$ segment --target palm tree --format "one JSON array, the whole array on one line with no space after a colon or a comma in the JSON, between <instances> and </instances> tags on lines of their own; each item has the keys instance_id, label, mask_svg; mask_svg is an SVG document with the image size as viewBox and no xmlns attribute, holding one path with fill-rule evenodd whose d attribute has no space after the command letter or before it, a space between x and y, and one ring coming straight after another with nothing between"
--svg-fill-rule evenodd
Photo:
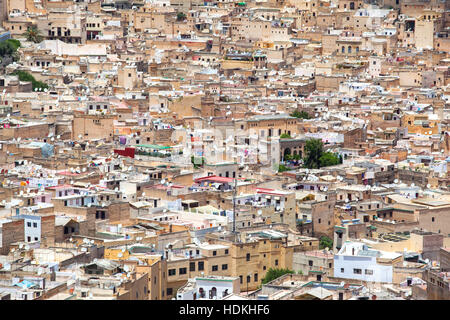
<instances>
[{"instance_id":1,"label":"palm tree","mask_svg":"<svg viewBox=\"0 0 450 320\"><path fill-rule=\"evenodd\" d=\"M35 43L40 43L43 39L42 35L40 34L40 30L35 26L31 26L33 27L29 27L25 33L25 35L28 41L31 41Z\"/></svg>"}]
</instances>

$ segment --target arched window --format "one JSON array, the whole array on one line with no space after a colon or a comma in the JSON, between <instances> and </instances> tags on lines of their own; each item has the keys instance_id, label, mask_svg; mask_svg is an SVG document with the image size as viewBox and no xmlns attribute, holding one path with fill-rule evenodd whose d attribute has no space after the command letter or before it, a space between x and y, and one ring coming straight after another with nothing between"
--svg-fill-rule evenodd
<instances>
[{"instance_id":1,"label":"arched window","mask_svg":"<svg viewBox=\"0 0 450 320\"><path fill-rule=\"evenodd\" d=\"M352 50L351 46L348 46L348 53L351 53L352 51Z\"/></svg>"}]
</instances>

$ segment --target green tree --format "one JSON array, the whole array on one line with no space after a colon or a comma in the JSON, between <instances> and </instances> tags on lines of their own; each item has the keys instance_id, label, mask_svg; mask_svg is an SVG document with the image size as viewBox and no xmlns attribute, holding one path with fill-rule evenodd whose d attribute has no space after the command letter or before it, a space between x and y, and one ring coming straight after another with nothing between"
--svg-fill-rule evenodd
<instances>
[{"instance_id":1,"label":"green tree","mask_svg":"<svg viewBox=\"0 0 450 320\"><path fill-rule=\"evenodd\" d=\"M9 44L10 46L14 48L15 52L20 46L21 48L21 44L19 40L15 39L7 39L5 42Z\"/></svg>"},{"instance_id":2,"label":"green tree","mask_svg":"<svg viewBox=\"0 0 450 320\"><path fill-rule=\"evenodd\" d=\"M306 168L312 169L316 169L320 168L320 159L323 153L323 144L321 140L317 139L311 139L306 141L305 147L305 151L306 155L304 159L304 164Z\"/></svg>"},{"instance_id":3,"label":"green tree","mask_svg":"<svg viewBox=\"0 0 450 320\"><path fill-rule=\"evenodd\" d=\"M336 165L342 163L341 159L338 155L331 152L326 152L322 154L319 160L320 162L320 167L324 167Z\"/></svg>"},{"instance_id":4,"label":"green tree","mask_svg":"<svg viewBox=\"0 0 450 320\"><path fill-rule=\"evenodd\" d=\"M17 50L20 46L20 41L13 39L7 39L7 40L0 42L0 57L11 56L12 56L15 61L16 61L16 52Z\"/></svg>"},{"instance_id":5,"label":"green tree","mask_svg":"<svg viewBox=\"0 0 450 320\"><path fill-rule=\"evenodd\" d=\"M206 161L204 157L199 158L197 157L191 156L191 161L194 166L195 169L196 167L196 169L202 166L206 163Z\"/></svg>"},{"instance_id":6,"label":"green tree","mask_svg":"<svg viewBox=\"0 0 450 320\"><path fill-rule=\"evenodd\" d=\"M319 240L319 249L323 249L327 248L332 249L333 247L333 240L326 236L321 236Z\"/></svg>"},{"instance_id":7,"label":"green tree","mask_svg":"<svg viewBox=\"0 0 450 320\"><path fill-rule=\"evenodd\" d=\"M182 12L178 12L177 15L177 21L184 21L186 18L186 14Z\"/></svg>"},{"instance_id":8,"label":"green tree","mask_svg":"<svg viewBox=\"0 0 450 320\"><path fill-rule=\"evenodd\" d=\"M25 36L28 41L31 41L35 43L39 43L42 42L43 38L41 34L39 29L35 26L31 26L33 27L29 27L25 33Z\"/></svg>"},{"instance_id":9,"label":"green tree","mask_svg":"<svg viewBox=\"0 0 450 320\"><path fill-rule=\"evenodd\" d=\"M278 170L278 172L283 172L291 170L292 169L290 169L284 165L282 164L280 164Z\"/></svg>"},{"instance_id":10,"label":"green tree","mask_svg":"<svg viewBox=\"0 0 450 320\"><path fill-rule=\"evenodd\" d=\"M289 134L285 133L284 133L280 135L280 139L291 139L291 136Z\"/></svg>"},{"instance_id":11,"label":"green tree","mask_svg":"<svg viewBox=\"0 0 450 320\"><path fill-rule=\"evenodd\" d=\"M295 273L293 270L280 268L269 268L265 276L262 280L262 284L265 284L270 282L284 275L285 274L293 274Z\"/></svg>"},{"instance_id":12,"label":"green tree","mask_svg":"<svg viewBox=\"0 0 450 320\"><path fill-rule=\"evenodd\" d=\"M302 111L296 110L291 114L289 114L293 117L304 119L311 119L311 117L306 111Z\"/></svg>"},{"instance_id":13,"label":"green tree","mask_svg":"<svg viewBox=\"0 0 450 320\"><path fill-rule=\"evenodd\" d=\"M48 89L48 85L46 83L39 81L36 80L32 75L25 71L19 70L17 70L12 73L13 75L17 75L20 81L27 82L31 82L33 91L35 91L35 89L39 89L37 90L42 91L45 89Z\"/></svg>"}]
</instances>

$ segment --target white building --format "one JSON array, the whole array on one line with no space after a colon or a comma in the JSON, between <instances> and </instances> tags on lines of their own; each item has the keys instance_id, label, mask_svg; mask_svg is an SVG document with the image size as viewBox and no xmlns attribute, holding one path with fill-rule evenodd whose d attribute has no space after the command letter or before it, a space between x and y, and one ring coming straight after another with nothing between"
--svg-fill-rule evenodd
<instances>
[{"instance_id":1,"label":"white building","mask_svg":"<svg viewBox=\"0 0 450 320\"><path fill-rule=\"evenodd\" d=\"M365 281L374 282L392 283L393 273L393 265L403 262L402 254L382 251L370 249L365 243L346 241L343 246L334 257L334 276L339 278L354 279Z\"/></svg>"},{"instance_id":2,"label":"white building","mask_svg":"<svg viewBox=\"0 0 450 320\"><path fill-rule=\"evenodd\" d=\"M239 294L240 290L240 282L239 277L211 276L205 276L203 277L198 277L188 280L187 284L180 288L177 292L177 300L218 300L228 296L231 294Z\"/></svg>"}]
</instances>

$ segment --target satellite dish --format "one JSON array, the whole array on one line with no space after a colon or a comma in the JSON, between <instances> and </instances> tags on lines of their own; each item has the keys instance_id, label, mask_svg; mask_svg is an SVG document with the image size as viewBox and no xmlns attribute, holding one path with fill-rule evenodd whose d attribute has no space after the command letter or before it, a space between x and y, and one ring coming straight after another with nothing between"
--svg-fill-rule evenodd
<instances>
[{"instance_id":1,"label":"satellite dish","mask_svg":"<svg viewBox=\"0 0 450 320\"><path fill-rule=\"evenodd\" d=\"M120 258L124 255L121 253L119 253L118 256Z\"/></svg>"},{"instance_id":2,"label":"satellite dish","mask_svg":"<svg viewBox=\"0 0 450 320\"><path fill-rule=\"evenodd\" d=\"M398 179L395 179L394 182L395 183L397 184L399 181Z\"/></svg>"},{"instance_id":3,"label":"satellite dish","mask_svg":"<svg viewBox=\"0 0 450 320\"><path fill-rule=\"evenodd\" d=\"M430 188L431 186L431 184L427 184L427 188Z\"/></svg>"}]
</instances>

